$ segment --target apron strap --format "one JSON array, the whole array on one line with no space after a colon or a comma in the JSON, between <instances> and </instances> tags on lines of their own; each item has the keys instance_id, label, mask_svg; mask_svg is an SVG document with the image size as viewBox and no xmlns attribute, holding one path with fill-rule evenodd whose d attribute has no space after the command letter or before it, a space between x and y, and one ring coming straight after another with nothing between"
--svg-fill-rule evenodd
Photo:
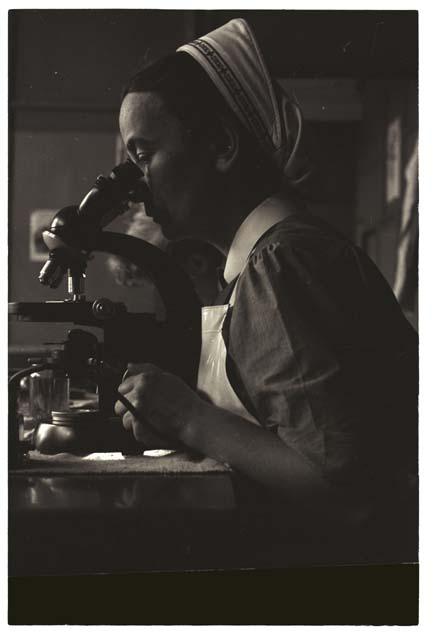
<instances>
[{"instance_id":1,"label":"apron strap","mask_svg":"<svg viewBox=\"0 0 434 640\"><path fill-rule=\"evenodd\" d=\"M241 403L259 425L260 423L256 410L240 378L235 362L233 361L227 348L229 341L229 329L232 310L233 309L229 308L221 330L223 341L226 347L226 373L228 382L241 402ZM239 280L239 274L217 295L213 306L231 305L236 292L236 287Z\"/></svg>"},{"instance_id":2,"label":"apron strap","mask_svg":"<svg viewBox=\"0 0 434 640\"><path fill-rule=\"evenodd\" d=\"M218 293L214 302L215 306L228 304L230 300L235 287L239 276L235 277L223 290Z\"/></svg>"},{"instance_id":3,"label":"apron strap","mask_svg":"<svg viewBox=\"0 0 434 640\"><path fill-rule=\"evenodd\" d=\"M275 220L273 224L265 229L261 234L251 249L248 255L245 263L239 274L217 294L214 305L224 305L234 301L231 298L240 276L246 267L249 259L253 254L262 239L281 222L288 217L288 212L283 216L279 216L279 218ZM218 272L218 277L220 285L225 282L222 274Z\"/></svg>"}]
</instances>

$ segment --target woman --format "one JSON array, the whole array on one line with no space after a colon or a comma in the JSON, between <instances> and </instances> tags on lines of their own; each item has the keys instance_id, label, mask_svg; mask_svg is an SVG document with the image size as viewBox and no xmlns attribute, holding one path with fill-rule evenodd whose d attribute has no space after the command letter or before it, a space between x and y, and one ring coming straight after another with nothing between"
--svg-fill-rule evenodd
<instances>
[{"instance_id":1,"label":"woman","mask_svg":"<svg viewBox=\"0 0 434 640\"><path fill-rule=\"evenodd\" d=\"M296 505L304 505L321 518L334 517L356 521L360 514L379 513L390 499L399 497L416 465L417 337L405 318L383 277L362 252L328 226L309 215L295 189L300 176L301 113L297 104L284 95L271 79L254 36L245 20L234 20L136 75L127 87L120 111L120 132L131 158L142 170L152 198L150 213L169 239L192 237L211 243L227 256L224 278L228 284L213 305L203 309L203 342L197 394L172 375L149 365L132 365L119 389L161 434L177 438L188 446L225 463ZM144 424L117 402L116 411L138 440L147 440Z\"/></svg>"}]
</instances>

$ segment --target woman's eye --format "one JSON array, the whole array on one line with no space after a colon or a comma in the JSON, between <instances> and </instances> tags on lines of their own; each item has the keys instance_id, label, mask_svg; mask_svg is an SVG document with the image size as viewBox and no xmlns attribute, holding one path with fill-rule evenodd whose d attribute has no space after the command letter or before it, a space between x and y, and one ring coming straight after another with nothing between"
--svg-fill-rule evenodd
<instances>
[{"instance_id":1,"label":"woman's eye","mask_svg":"<svg viewBox=\"0 0 434 640\"><path fill-rule=\"evenodd\" d=\"M149 162L151 158L151 154L147 153L137 153L137 160L142 163Z\"/></svg>"}]
</instances>

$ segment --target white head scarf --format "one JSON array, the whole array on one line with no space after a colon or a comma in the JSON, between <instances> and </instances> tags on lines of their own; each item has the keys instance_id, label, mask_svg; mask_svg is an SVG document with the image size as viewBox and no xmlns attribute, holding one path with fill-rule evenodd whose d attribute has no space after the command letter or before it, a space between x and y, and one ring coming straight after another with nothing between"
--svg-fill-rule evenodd
<instances>
[{"instance_id":1,"label":"white head scarf","mask_svg":"<svg viewBox=\"0 0 434 640\"><path fill-rule=\"evenodd\" d=\"M177 49L191 55L204 69L235 114L287 178L293 179L295 159L302 132L302 116L301 111L295 99L290 99L279 86L273 83L256 40L247 22L243 19L234 19L206 35Z\"/></svg>"}]
</instances>

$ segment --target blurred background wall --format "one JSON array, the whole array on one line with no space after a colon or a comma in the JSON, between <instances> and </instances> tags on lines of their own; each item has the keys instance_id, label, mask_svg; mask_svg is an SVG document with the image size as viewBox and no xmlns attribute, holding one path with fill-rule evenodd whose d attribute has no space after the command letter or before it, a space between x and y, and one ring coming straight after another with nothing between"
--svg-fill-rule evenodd
<instances>
[{"instance_id":1,"label":"blurred background wall","mask_svg":"<svg viewBox=\"0 0 434 640\"><path fill-rule=\"evenodd\" d=\"M417 109L418 14L414 11L257 11L91 10L17 10L10 12L10 91L9 300L32 301L64 298L65 288L54 291L41 287L36 279L43 262L32 244L31 220L38 220L38 211L54 212L66 205L79 202L99 174L109 172L118 159L117 116L123 84L145 61L161 55L235 17L246 17L255 31L271 71L288 90L295 92L304 112L316 167L309 184L308 197L311 208L367 250L392 286L398 287L400 300L414 325L417 321ZM153 289L130 289L116 285L103 255L96 255L88 270L87 292L90 299L103 295L149 311L154 307ZM65 326L47 327L38 324L12 323L10 331L11 348L29 349L48 340L61 340L65 335ZM115 230L126 229L122 218L111 226Z\"/></svg>"}]
</instances>

